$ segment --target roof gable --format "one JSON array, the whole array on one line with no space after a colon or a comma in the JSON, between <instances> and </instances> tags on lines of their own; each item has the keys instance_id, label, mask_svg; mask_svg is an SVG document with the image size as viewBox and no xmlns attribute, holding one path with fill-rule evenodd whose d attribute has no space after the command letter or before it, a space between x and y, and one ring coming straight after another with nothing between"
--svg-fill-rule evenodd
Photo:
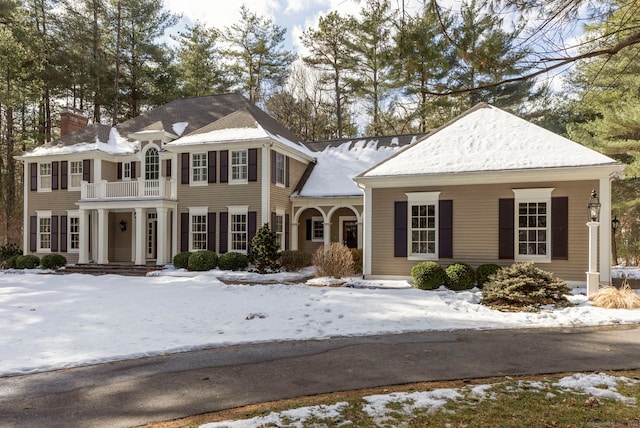
<instances>
[{"instance_id":1,"label":"roof gable","mask_svg":"<svg viewBox=\"0 0 640 428\"><path fill-rule=\"evenodd\" d=\"M485 104L478 105L404 150L360 175L362 177L420 175L429 174L445 174L469 172L481 172L532 169L617 165L616 161L606 156L495 107Z\"/></svg>"}]
</instances>

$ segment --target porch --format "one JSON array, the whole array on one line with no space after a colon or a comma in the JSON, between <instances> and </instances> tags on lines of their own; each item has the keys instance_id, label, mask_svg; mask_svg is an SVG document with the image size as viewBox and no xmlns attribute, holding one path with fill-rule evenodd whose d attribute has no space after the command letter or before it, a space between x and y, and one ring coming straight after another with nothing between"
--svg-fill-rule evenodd
<instances>
[{"instance_id":1,"label":"porch","mask_svg":"<svg viewBox=\"0 0 640 428\"><path fill-rule=\"evenodd\" d=\"M104 200L128 198L147 198L151 197L175 200L177 199L177 183L175 179L169 178L163 178L151 180L147 180L140 178L136 180L110 182L105 180L95 183L91 183L83 181L81 185L81 200Z\"/></svg>"}]
</instances>

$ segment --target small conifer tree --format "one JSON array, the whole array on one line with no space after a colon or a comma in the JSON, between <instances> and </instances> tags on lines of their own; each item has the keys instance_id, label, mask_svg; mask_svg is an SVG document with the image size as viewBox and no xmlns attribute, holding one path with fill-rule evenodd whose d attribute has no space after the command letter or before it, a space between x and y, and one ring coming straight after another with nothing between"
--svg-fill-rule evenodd
<instances>
[{"instance_id":1,"label":"small conifer tree","mask_svg":"<svg viewBox=\"0 0 640 428\"><path fill-rule=\"evenodd\" d=\"M278 269L279 246L276 242L277 235L270 229L268 224L266 222L257 232L251 242L249 253L250 259L260 273L265 273L269 270L274 271Z\"/></svg>"}]
</instances>

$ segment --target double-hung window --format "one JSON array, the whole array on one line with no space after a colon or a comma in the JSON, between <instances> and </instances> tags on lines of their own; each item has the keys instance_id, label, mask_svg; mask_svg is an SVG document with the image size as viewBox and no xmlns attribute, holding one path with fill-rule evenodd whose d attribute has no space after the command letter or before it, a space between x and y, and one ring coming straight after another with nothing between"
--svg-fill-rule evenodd
<instances>
[{"instance_id":1,"label":"double-hung window","mask_svg":"<svg viewBox=\"0 0 640 428\"><path fill-rule=\"evenodd\" d=\"M37 228L37 248L38 252L48 252L51 250L52 234L51 236L52 228L51 215L51 211L37 211L37 221L38 219Z\"/></svg>"},{"instance_id":2,"label":"double-hung window","mask_svg":"<svg viewBox=\"0 0 640 428\"><path fill-rule=\"evenodd\" d=\"M276 244L279 245L280 249L285 249L285 243L284 238L285 240L284 225L284 213L276 213L275 217L275 221L273 226L273 231L276 236Z\"/></svg>"},{"instance_id":3,"label":"double-hung window","mask_svg":"<svg viewBox=\"0 0 640 428\"><path fill-rule=\"evenodd\" d=\"M208 207L195 207L189 209L190 219L190 245L191 251L206 250L207 248L207 213Z\"/></svg>"},{"instance_id":4,"label":"double-hung window","mask_svg":"<svg viewBox=\"0 0 640 428\"><path fill-rule=\"evenodd\" d=\"M38 166L38 191L51 191L52 173L52 165L49 161L49 163L40 163Z\"/></svg>"},{"instance_id":5,"label":"double-hung window","mask_svg":"<svg viewBox=\"0 0 640 428\"><path fill-rule=\"evenodd\" d=\"M228 206L229 222L229 237L230 251L246 253L248 246L248 206Z\"/></svg>"},{"instance_id":6,"label":"double-hung window","mask_svg":"<svg viewBox=\"0 0 640 428\"><path fill-rule=\"evenodd\" d=\"M322 217L312 217L312 242L323 242L324 238L324 223Z\"/></svg>"},{"instance_id":7,"label":"double-hung window","mask_svg":"<svg viewBox=\"0 0 640 428\"><path fill-rule=\"evenodd\" d=\"M73 217L69 216L68 221L68 248L70 252L79 251L80 235L80 221L79 217Z\"/></svg>"},{"instance_id":8,"label":"double-hung window","mask_svg":"<svg viewBox=\"0 0 640 428\"><path fill-rule=\"evenodd\" d=\"M284 186L286 179L286 158L283 154L276 152L275 157L275 172L276 184Z\"/></svg>"},{"instance_id":9,"label":"double-hung window","mask_svg":"<svg viewBox=\"0 0 640 428\"><path fill-rule=\"evenodd\" d=\"M415 193L407 193L408 203L408 250L409 258L418 259L438 259L438 220L439 196L440 192L417 192Z\"/></svg>"},{"instance_id":10,"label":"double-hung window","mask_svg":"<svg viewBox=\"0 0 640 428\"><path fill-rule=\"evenodd\" d=\"M69 170L70 182L69 189L80 189L83 175L83 161L69 161Z\"/></svg>"},{"instance_id":11,"label":"double-hung window","mask_svg":"<svg viewBox=\"0 0 640 428\"><path fill-rule=\"evenodd\" d=\"M206 184L208 179L207 172L207 153L191 153L191 159L192 167L191 169L192 173L192 177L191 184L198 185Z\"/></svg>"},{"instance_id":12,"label":"double-hung window","mask_svg":"<svg viewBox=\"0 0 640 428\"><path fill-rule=\"evenodd\" d=\"M230 155L231 159L231 183L246 183L248 180L248 167L247 150L238 150L236 151L231 151Z\"/></svg>"},{"instance_id":13,"label":"double-hung window","mask_svg":"<svg viewBox=\"0 0 640 428\"><path fill-rule=\"evenodd\" d=\"M516 252L515 259L525 261L536 261L545 262L551 260L550 242L551 232L551 193L553 189L549 188L543 188L539 189L514 189L515 199Z\"/></svg>"},{"instance_id":14,"label":"double-hung window","mask_svg":"<svg viewBox=\"0 0 640 428\"><path fill-rule=\"evenodd\" d=\"M128 181L131 180L132 176L131 162L124 162L123 165L123 173L122 178L124 181Z\"/></svg>"}]
</instances>

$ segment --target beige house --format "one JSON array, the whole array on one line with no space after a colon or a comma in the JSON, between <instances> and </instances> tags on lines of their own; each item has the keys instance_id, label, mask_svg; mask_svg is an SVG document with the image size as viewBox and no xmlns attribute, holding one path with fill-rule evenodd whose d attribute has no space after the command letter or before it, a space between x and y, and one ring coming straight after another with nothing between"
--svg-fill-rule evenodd
<instances>
[{"instance_id":1,"label":"beige house","mask_svg":"<svg viewBox=\"0 0 640 428\"><path fill-rule=\"evenodd\" d=\"M207 249L220 253L231 251L245 253L259 226L268 222L278 237L280 248L312 252L325 243L340 242L365 251L364 275L368 277L408 277L411 267L421 260L435 260L444 265L459 261L477 265L489 262L508 264L518 260L533 260L568 280L583 281L587 265L586 201L592 188L598 189L603 206L601 223L610 222L610 181L623 167L611 159L490 106L481 105L431 134L305 143L239 94L227 94L176 100L112 128L98 124L87 125L86 119L72 112L63 113L61 129L68 133L54 142L16 157L24 163L24 253L44 254L56 251L65 255L69 263L124 263L165 265L179 252ZM600 228L599 260L603 279L609 278L609 227Z\"/></svg>"}]
</instances>

